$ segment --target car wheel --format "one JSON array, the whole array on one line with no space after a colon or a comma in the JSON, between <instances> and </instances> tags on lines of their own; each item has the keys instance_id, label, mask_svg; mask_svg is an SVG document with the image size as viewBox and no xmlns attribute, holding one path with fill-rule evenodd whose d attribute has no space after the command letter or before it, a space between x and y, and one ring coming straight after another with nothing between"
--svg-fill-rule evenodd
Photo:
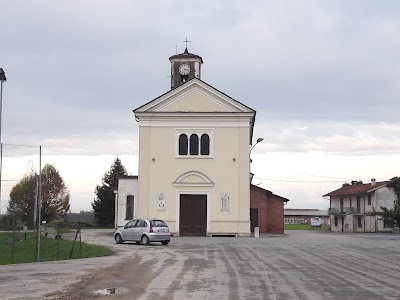
<instances>
[{"instance_id":1,"label":"car wheel","mask_svg":"<svg viewBox=\"0 0 400 300\"><path fill-rule=\"evenodd\" d=\"M162 245L168 245L169 243L169 241L162 241L162 243L161 241Z\"/></svg>"},{"instance_id":2,"label":"car wheel","mask_svg":"<svg viewBox=\"0 0 400 300\"><path fill-rule=\"evenodd\" d=\"M120 234L118 234L115 236L115 240L117 244L119 244L123 243L123 240Z\"/></svg>"},{"instance_id":3,"label":"car wheel","mask_svg":"<svg viewBox=\"0 0 400 300\"><path fill-rule=\"evenodd\" d=\"M149 238L145 235L143 235L141 239L142 244L145 245L149 245L150 243L150 242Z\"/></svg>"}]
</instances>

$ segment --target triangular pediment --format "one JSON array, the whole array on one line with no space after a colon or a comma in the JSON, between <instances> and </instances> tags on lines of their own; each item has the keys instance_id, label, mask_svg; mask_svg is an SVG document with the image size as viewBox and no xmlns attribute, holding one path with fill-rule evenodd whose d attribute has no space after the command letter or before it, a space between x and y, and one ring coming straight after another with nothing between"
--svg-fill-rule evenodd
<instances>
[{"instance_id":1,"label":"triangular pediment","mask_svg":"<svg viewBox=\"0 0 400 300\"><path fill-rule=\"evenodd\" d=\"M233 113L253 113L255 111L230 97L204 82L196 78L194 78L186 83L145 104L134 111L136 113L143 113L158 112L163 113L186 112L210 112Z\"/></svg>"}]
</instances>

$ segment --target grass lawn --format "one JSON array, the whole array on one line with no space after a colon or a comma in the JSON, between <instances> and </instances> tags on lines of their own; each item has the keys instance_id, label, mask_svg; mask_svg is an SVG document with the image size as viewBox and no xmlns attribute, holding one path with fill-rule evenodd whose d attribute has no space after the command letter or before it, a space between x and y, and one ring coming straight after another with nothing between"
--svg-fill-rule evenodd
<instances>
[{"instance_id":1,"label":"grass lawn","mask_svg":"<svg viewBox=\"0 0 400 300\"><path fill-rule=\"evenodd\" d=\"M330 230L330 226L329 225L325 225L321 227L311 227L311 225L309 224L285 224L284 226L284 230L317 230L328 231Z\"/></svg>"},{"instance_id":2,"label":"grass lawn","mask_svg":"<svg viewBox=\"0 0 400 300\"><path fill-rule=\"evenodd\" d=\"M13 237L13 232L8 233L0 233L0 265L16 263L28 263L35 262L36 260L37 243L36 234L32 232L28 233L25 241L23 233L15 233L14 252L12 243ZM53 238L47 238L42 236L40 246L40 261L45 261L64 260L69 259L73 245L73 240L57 240ZM96 245L92 245L82 242L80 249L79 235L77 240L75 243L72 255L72 259L105 256L110 255L112 251L108 248ZM58 245L58 252L57 249L57 243Z\"/></svg>"}]
</instances>

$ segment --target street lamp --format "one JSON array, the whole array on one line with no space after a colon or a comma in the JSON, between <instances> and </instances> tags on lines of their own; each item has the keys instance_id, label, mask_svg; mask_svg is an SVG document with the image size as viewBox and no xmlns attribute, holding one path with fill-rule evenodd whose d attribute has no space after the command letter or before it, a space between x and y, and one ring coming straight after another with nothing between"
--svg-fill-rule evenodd
<instances>
[{"instance_id":1,"label":"street lamp","mask_svg":"<svg viewBox=\"0 0 400 300\"><path fill-rule=\"evenodd\" d=\"M259 143L263 141L263 138L259 137L261 138L258 138L255 144L251 147L249 151L249 155L250 159L249 158L250 163L252 163L251 154L252 149ZM254 174L250 172L250 183L251 183L254 176Z\"/></svg>"},{"instance_id":2,"label":"street lamp","mask_svg":"<svg viewBox=\"0 0 400 300\"><path fill-rule=\"evenodd\" d=\"M263 141L263 138L259 137L261 138L258 138L255 144L250 148L249 153L249 157L251 154L251 152L254 147L259 143ZM252 160L250 157L250 162L251 164Z\"/></svg>"},{"instance_id":3,"label":"street lamp","mask_svg":"<svg viewBox=\"0 0 400 300\"><path fill-rule=\"evenodd\" d=\"M250 149L250 154L252 150L258 143L259 143L263 141L263 138L258 138L256 142Z\"/></svg>"},{"instance_id":4,"label":"street lamp","mask_svg":"<svg viewBox=\"0 0 400 300\"><path fill-rule=\"evenodd\" d=\"M6 78L4 70L1 67L0 70L0 80L1 84L0 89L0 216L1 214L1 182L2 176L1 178L2 168L2 146L1 133L2 115L2 102L3 86L3 82L7 81L6 80Z\"/></svg>"},{"instance_id":5,"label":"street lamp","mask_svg":"<svg viewBox=\"0 0 400 300\"><path fill-rule=\"evenodd\" d=\"M1 67L0 69L0 80L1 84L0 93L0 146L1 144L1 133L2 115L2 102L3 86L3 82L7 81L6 80L6 78L4 70Z\"/></svg>"}]
</instances>

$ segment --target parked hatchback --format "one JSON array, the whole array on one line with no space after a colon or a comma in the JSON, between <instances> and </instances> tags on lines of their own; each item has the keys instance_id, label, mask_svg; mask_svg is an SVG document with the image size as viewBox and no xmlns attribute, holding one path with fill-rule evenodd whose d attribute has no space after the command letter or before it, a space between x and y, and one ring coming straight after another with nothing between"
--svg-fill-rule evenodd
<instances>
[{"instance_id":1,"label":"parked hatchback","mask_svg":"<svg viewBox=\"0 0 400 300\"><path fill-rule=\"evenodd\" d=\"M125 226L117 229L114 234L115 241L119 244L125 241L134 241L137 243L141 243L144 245L148 245L152 242L160 242L164 245L168 245L170 241L170 232L168 226L164 221L155 219L151 220L147 219L134 219L126 224Z\"/></svg>"}]
</instances>

